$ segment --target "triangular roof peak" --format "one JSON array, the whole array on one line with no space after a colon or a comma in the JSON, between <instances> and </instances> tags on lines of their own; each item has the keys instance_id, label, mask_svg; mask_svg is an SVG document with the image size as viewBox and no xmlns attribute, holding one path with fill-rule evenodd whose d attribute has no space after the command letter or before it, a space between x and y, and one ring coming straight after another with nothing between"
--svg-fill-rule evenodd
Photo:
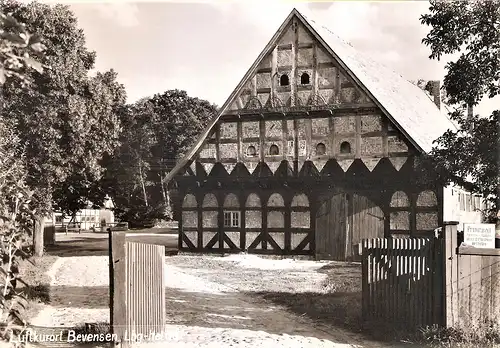
<instances>
[{"instance_id":1,"label":"triangular roof peak","mask_svg":"<svg viewBox=\"0 0 500 348\"><path fill-rule=\"evenodd\" d=\"M302 24L335 60L340 64L342 68L358 86L384 113L418 150L429 153L433 146L433 141L449 129L456 129L455 125L448 119L420 88L409 81L393 70L361 53L326 27L317 22L306 11L293 8L237 86L220 109L217 116L212 120L193 147L170 173L167 177L167 182L194 157L222 115L227 112L235 98L255 72L266 55L277 45L278 41L290 22L296 17Z\"/></svg>"}]
</instances>

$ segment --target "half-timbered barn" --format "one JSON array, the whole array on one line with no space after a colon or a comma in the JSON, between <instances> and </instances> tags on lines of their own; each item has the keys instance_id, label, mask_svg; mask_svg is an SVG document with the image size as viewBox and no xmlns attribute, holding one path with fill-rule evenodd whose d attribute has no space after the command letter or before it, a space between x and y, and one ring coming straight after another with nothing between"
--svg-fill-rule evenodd
<instances>
[{"instance_id":1,"label":"half-timbered barn","mask_svg":"<svg viewBox=\"0 0 500 348\"><path fill-rule=\"evenodd\" d=\"M356 260L359 241L364 238L384 237L426 236L441 224L443 217L443 188L433 183L422 183L416 180L415 162L419 155L431 149L433 140L454 126L440 107L439 83L427 83L427 93L389 68L360 53L329 30L294 9L253 64L194 147L169 175L168 179L177 192L176 211L179 218L179 249L186 251L247 252L252 253L314 255L319 259Z\"/></svg>"}]
</instances>

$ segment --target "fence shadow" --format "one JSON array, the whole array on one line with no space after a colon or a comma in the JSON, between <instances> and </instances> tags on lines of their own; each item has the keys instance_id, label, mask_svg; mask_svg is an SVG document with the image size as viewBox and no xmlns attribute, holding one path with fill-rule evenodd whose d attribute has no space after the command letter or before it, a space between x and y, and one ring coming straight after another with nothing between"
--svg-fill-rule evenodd
<instances>
[{"instance_id":1,"label":"fence shadow","mask_svg":"<svg viewBox=\"0 0 500 348\"><path fill-rule=\"evenodd\" d=\"M355 333L363 333L363 329L361 311L361 292L347 293L323 293L309 292L301 293L279 292L251 292L246 294L250 296L257 296L262 298L267 301L283 307L295 314L301 316L306 316L310 319L315 322L332 326L341 327Z\"/></svg>"}]
</instances>

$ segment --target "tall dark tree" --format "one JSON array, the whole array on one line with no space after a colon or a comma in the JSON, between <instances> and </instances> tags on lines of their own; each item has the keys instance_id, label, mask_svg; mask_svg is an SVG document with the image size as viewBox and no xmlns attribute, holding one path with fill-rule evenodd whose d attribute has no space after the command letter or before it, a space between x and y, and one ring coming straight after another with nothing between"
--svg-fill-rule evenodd
<instances>
[{"instance_id":1,"label":"tall dark tree","mask_svg":"<svg viewBox=\"0 0 500 348\"><path fill-rule=\"evenodd\" d=\"M157 94L151 98L150 103L152 104L154 112L152 114L151 121L154 125L156 142L152 148L153 166L156 176L159 180L163 201L168 205L169 197L164 179L167 173L172 170L178 160L183 156L217 112L217 107L207 101L196 98L189 97L185 91L177 90L170 90L161 94Z\"/></svg>"},{"instance_id":2,"label":"tall dark tree","mask_svg":"<svg viewBox=\"0 0 500 348\"><path fill-rule=\"evenodd\" d=\"M217 107L204 100L188 96L185 91L175 90L170 90L161 94L157 94L150 98L144 98L129 106L128 111L122 120L123 130L121 134L122 145L108 161L108 169L105 181L120 216L130 221L139 220L149 217L163 217L170 204L170 196L164 179L167 173L172 169L176 162L192 144L216 112Z\"/></svg>"},{"instance_id":3,"label":"tall dark tree","mask_svg":"<svg viewBox=\"0 0 500 348\"><path fill-rule=\"evenodd\" d=\"M426 163L436 168L445 182L455 182L487 197L491 205L490 217L496 217L500 194L499 159L500 148L498 130L500 126L500 110L495 110L489 115L479 115L469 112L484 98L494 98L500 94L500 0L456 1L443 1L431 0L430 13L421 16L421 23L431 27L430 33L421 41L431 49L430 59L440 59L447 54L459 54L459 59L446 63L446 74L443 85L449 102L456 107L450 116L460 126L458 131L448 131L436 141L436 145Z\"/></svg>"}]
</instances>

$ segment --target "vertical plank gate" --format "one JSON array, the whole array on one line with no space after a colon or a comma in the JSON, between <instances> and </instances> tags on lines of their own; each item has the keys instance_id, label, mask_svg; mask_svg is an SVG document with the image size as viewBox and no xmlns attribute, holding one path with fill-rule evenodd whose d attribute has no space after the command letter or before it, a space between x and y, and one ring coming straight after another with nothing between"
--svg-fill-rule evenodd
<instances>
[{"instance_id":1,"label":"vertical plank gate","mask_svg":"<svg viewBox=\"0 0 500 348\"><path fill-rule=\"evenodd\" d=\"M361 247L363 279L362 283L363 319L368 322L374 321L387 323L396 329L401 328L413 330L430 325L436 324L441 325L443 317L443 277L441 252L443 241L436 238L405 238L399 239L383 238L363 240Z\"/></svg>"},{"instance_id":2,"label":"vertical plank gate","mask_svg":"<svg viewBox=\"0 0 500 348\"><path fill-rule=\"evenodd\" d=\"M127 347L135 341L145 341L155 339L163 334L165 329L165 286L164 277L165 249L164 245L158 245L135 242L124 232L110 232L110 300L111 326L112 334L123 348Z\"/></svg>"},{"instance_id":3,"label":"vertical plank gate","mask_svg":"<svg viewBox=\"0 0 500 348\"><path fill-rule=\"evenodd\" d=\"M360 257L358 251L362 240L368 238L380 238L384 236L384 215L382 209L365 196L354 193L341 193L335 195L321 204L316 215L315 242L317 259L329 259L337 261L360 261Z\"/></svg>"}]
</instances>

